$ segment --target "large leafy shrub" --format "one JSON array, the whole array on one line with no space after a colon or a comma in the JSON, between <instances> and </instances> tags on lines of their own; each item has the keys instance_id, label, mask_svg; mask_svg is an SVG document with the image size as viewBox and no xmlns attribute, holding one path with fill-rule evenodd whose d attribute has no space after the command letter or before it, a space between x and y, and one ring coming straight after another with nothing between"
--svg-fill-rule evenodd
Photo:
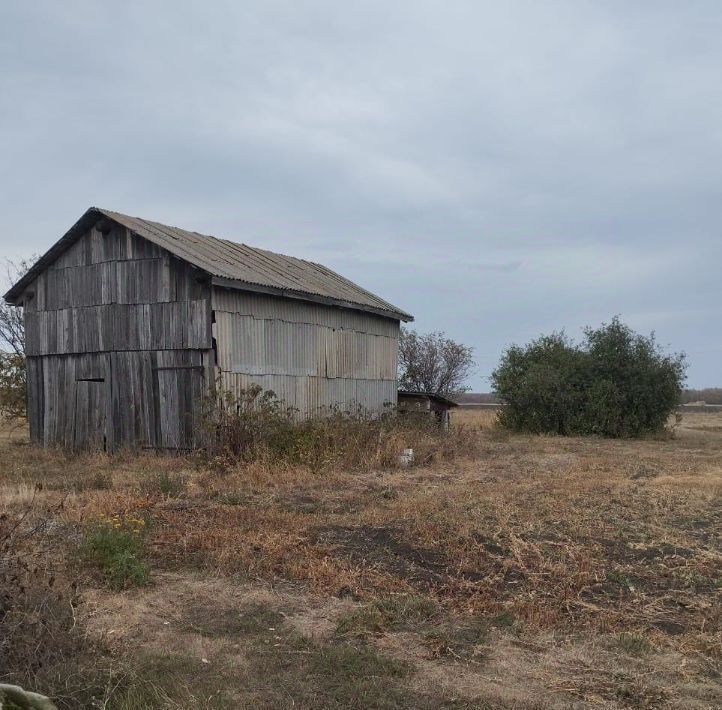
<instances>
[{"instance_id":1,"label":"large leafy shrub","mask_svg":"<svg viewBox=\"0 0 722 710\"><path fill-rule=\"evenodd\" d=\"M583 342L577 345L563 334L543 336L524 347L512 346L507 349L492 376L494 390L505 405L499 416L500 423L507 428L534 433L577 434L592 434L609 437L634 437L663 430L668 419L680 402L686 367L684 354L667 354L658 345L653 334L642 337L615 317L611 322L596 329L586 328Z\"/></svg>"}]
</instances>

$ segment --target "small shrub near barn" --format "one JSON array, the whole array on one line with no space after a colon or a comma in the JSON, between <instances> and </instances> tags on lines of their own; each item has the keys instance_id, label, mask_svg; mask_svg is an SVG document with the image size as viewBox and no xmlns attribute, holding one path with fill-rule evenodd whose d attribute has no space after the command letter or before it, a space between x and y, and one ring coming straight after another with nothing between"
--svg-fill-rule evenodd
<instances>
[{"instance_id":1,"label":"small shrub near barn","mask_svg":"<svg viewBox=\"0 0 722 710\"><path fill-rule=\"evenodd\" d=\"M510 429L535 433L551 433L565 435L596 435L608 437L635 437L664 430L669 417L680 403L686 367L684 354L666 354L658 345L653 334L647 337L635 333L615 317L611 322L596 329L587 328L582 344L576 344L562 333L543 336L524 347L512 346L507 349L492 376L494 390L505 405L499 416L500 423Z\"/></svg>"},{"instance_id":2,"label":"small shrub near barn","mask_svg":"<svg viewBox=\"0 0 722 710\"><path fill-rule=\"evenodd\" d=\"M315 471L322 471L338 466L363 469L392 468L399 465L399 456L405 448L414 448L414 462L421 464L453 457L460 453L470 454L478 441L466 426L456 426L445 432L429 417L398 416L392 411L373 419L361 409L355 412L329 412L326 416L299 421L294 418L294 410L285 406L272 391L265 391L258 386L252 386L236 397L229 393L207 400L203 417L207 444L202 454L216 467L223 469L236 464L263 460L283 465L303 466Z\"/></svg>"}]
</instances>

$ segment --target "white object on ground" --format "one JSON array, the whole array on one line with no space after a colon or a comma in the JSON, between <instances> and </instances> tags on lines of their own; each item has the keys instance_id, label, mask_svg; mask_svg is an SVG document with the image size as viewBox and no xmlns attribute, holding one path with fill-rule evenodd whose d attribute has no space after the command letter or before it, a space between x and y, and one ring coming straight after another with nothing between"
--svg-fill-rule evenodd
<instances>
[{"instance_id":1,"label":"white object on ground","mask_svg":"<svg viewBox=\"0 0 722 710\"><path fill-rule=\"evenodd\" d=\"M408 448L403 450L402 454L399 457L399 462L401 466L407 466L413 463L414 459L414 452L412 448Z\"/></svg>"}]
</instances>

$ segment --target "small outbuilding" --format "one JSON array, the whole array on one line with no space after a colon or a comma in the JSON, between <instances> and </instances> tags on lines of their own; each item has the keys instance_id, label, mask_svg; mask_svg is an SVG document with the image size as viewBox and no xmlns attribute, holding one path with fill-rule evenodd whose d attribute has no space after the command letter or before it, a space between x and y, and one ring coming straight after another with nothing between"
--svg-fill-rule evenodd
<instances>
[{"instance_id":1,"label":"small outbuilding","mask_svg":"<svg viewBox=\"0 0 722 710\"><path fill-rule=\"evenodd\" d=\"M448 429L450 420L450 410L458 406L456 402L448 398L438 394L416 391L400 390L398 393L398 409L400 413L416 413L427 416L431 418L435 418L444 429Z\"/></svg>"},{"instance_id":2,"label":"small outbuilding","mask_svg":"<svg viewBox=\"0 0 722 710\"><path fill-rule=\"evenodd\" d=\"M400 322L414 320L409 314L320 264L118 213L93 207L4 295L7 302L24 308L26 340L29 425L32 439L40 444L113 451L122 448L163 450L188 449L200 444L202 400L217 387L237 395L252 385L271 390L303 419L338 410L380 413L397 404L397 365Z\"/></svg>"}]
</instances>

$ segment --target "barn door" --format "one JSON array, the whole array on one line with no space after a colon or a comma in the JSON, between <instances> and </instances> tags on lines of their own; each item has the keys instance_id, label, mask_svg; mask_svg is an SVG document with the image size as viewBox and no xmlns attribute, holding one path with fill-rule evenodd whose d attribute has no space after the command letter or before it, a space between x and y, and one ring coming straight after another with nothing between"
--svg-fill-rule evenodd
<instances>
[{"instance_id":1,"label":"barn door","mask_svg":"<svg viewBox=\"0 0 722 710\"><path fill-rule=\"evenodd\" d=\"M76 380L75 387L75 399L73 437L73 449L106 450L107 442L107 388L104 380L99 379Z\"/></svg>"},{"instance_id":2,"label":"barn door","mask_svg":"<svg viewBox=\"0 0 722 710\"><path fill-rule=\"evenodd\" d=\"M198 417L203 389L203 368L200 361L200 351L168 351L158 354L157 364L154 368L154 376L156 387L156 414L158 447L162 449L191 449L195 447L198 437Z\"/></svg>"},{"instance_id":3,"label":"barn door","mask_svg":"<svg viewBox=\"0 0 722 710\"><path fill-rule=\"evenodd\" d=\"M57 412L58 424L57 431L63 433L63 442L66 447L75 449L103 451L107 449L108 443L107 429L109 421L108 412L110 397L108 374L108 360L107 355L100 353L63 356L62 361L62 381L58 382L59 401L64 405Z\"/></svg>"}]
</instances>

